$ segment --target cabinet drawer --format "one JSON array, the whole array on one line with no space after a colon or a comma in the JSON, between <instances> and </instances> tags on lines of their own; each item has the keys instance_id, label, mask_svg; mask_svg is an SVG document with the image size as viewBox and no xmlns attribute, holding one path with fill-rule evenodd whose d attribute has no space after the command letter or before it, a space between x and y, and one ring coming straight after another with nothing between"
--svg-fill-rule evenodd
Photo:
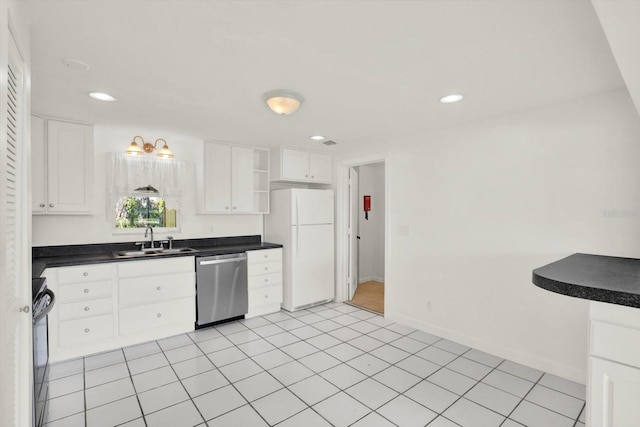
<instances>
[{"instance_id":1,"label":"cabinet drawer","mask_svg":"<svg viewBox=\"0 0 640 427\"><path fill-rule=\"evenodd\" d=\"M195 272L195 259L192 255L185 257L164 258L160 259L124 262L118 264L118 278L149 276L159 276L165 274L170 274Z\"/></svg>"},{"instance_id":2,"label":"cabinet drawer","mask_svg":"<svg viewBox=\"0 0 640 427\"><path fill-rule=\"evenodd\" d=\"M596 321L592 321L590 331L590 354L636 367L640 369L640 330L619 325Z\"/></svg>"},{"instance_id":3,"label":"cabinet drawer","mask_svg":"<svg viewBox=\"0 0 640 427\"><path fill-rule=\"evenodd\" d=\"M121 334L128 334L156 328L182 322L195 322L195 301L193 297L176 300L120 309L119 312L119 330Z\"/></svg>"},{"instance_id":4,"label":"cabinet drawer","mask_svg":"<svg viewBox=\"0 0 640 427\"><path fill-rule=\"evenodd\" d=\"M282 259L282 249L276 248L277 249L272 249L251 251L247 251L247 259L249 264L267 262L273 261L277 261Z\"/></svg>"},{"instance_id":5,"label":"cabinet drawer","mask_svg":"<svg viewBox=\"0 0 640 427\"><path fill-rule=\"evenodd\" d=\"M100 281L109 280L113 277L114 269L114 264L91 264L93 265L88 265L73 267L62 267L58 269L58 283L60 284L93 281Z\"/></svg>"},{"instance_id":6,"label":"cabinet drawer","mask_svg":"<svg viewBox=\"0 0 640 427\"><path fill-rule=\"evenodd\" d=\"M282 286L269 286L271 287L259 288L261 289L250 290L248 294L249 311L256 308L267 304L280 303L282 302Z\"/></svg>"},{"instance_id":7,"label":"cabinet drawer","mask_svg":"<svg viewBox=\"0 0 640 427\"><path fill-rule=\"evenodd\" d=\"M130 305L147 304L164 300L193 296L195 295L195 273L184 273L180 274L172 274L161 276L156 276L133 278L119 280L119 304L122 306Z\"/></svg>"},{"instance_id":8,"label":"cabinet drawer","mask_svg":"<svg viewBox=\"0 0 640 427\"><path fill-rule=\"evenodd\" d=\"M282 261L277 261L275 262L269 262L254 264L249 263L247 267L248 272L248 276L267 274L281 272L282 268Z\"/></svg>"},{"instance_id":9,"label":"cabinet drawer","mask_svg":"<svg viewBox=\"0 0 640 427\"><path fill-rule=\"evenodd\" d=\"M95 298L111 296L113 291L113 284L112 280L104 281L59 285L57 294L61 303L74 300L94 299Z\"/></svg>"},{"instance_id":10,"label":"cabinet drawer","mask_svg":"<svg viewBox=\"0 0 640 427\"><path fill-rule=\"evenodd\" d=\"M113 311L113 298L103 298L101 299L97 299L60 304L58 308L58 318L61 320L67 320L77 318L81 318L110 313Z\"/></svg>"},{"instance_id":11,"label":"cabinet drawer","mask_svg":"<svg viewBox=\"0 0 640 427\"><path fill-rule=\"evenodd\" d=\"M112 314L105 314L107 315L95 316L81 319L62 321L58 323L59 333L59 343L61 347L86 343L102 339L113 336L113 331L114 327Z\"/></svg>"},{"instance_id":12,"label":"cabinet drawer","mask_svg":"<svg viewBox=\"0 0 640 427\"><path fill-rule=\"evenodd\" d=\"M280 285L282 282L282 275L279 271L279 273L264 274L251 276L248 277L248 289L254 289L267 286Z\"/></svg>"}]
</instances>

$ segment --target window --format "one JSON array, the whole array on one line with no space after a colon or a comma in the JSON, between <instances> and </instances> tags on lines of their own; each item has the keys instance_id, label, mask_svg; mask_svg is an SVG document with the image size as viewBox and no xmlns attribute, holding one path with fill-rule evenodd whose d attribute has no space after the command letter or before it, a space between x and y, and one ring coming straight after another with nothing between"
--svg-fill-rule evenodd
<instances>
[{"instance_id":1,"label":"window","mask_svg":"<svg viewBox=\"0 0 640 427\"><path fill-rule=\"evenodd\" d=\"M176 210L167 208L165 201L152 186L146 186L148 187L138 188L131 196L118 199L115 211L115 226L117 229L138 228L145 228L149 226L156 228L173 228L177 226L176 221Z\"/></svg>"}]
</instances>

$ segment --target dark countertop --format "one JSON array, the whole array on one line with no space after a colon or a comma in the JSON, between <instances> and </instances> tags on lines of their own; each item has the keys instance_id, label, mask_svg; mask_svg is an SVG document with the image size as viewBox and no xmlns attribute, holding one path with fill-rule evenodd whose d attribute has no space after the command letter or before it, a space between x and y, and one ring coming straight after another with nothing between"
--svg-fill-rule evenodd
<instances>
[{"instance_id":1,"label":"dark countertop","mask_svg":"<svg viewBox=\"0 0 640 427\"><path fill-rule=\"evenodd\" d=\"M640 259L605 256L576 253L563 259L533 270L532 282L538 287L561 294L584 299L609 303L637 308L640 308Z\"/></svg>"},{"instance_id":2,"label":"dark countertop","mask_svg":"<svg viewBox=\"0 0 640 427\"><path fill-rule=\"evenodd\" d=\"M173 248L192 248L197 251L157 256L121 258L114 256L115 251L135 250L139 248L134 242L78 245L36 247L32 248L32 278L38 278L46 268L115 262L124 262L173 257L192 256L209 256L242 252L254 250L279 248L283 245L263 242L258 234L254 236L243 236L218 238L174 240Z\"/></svg>"}]
</instances>

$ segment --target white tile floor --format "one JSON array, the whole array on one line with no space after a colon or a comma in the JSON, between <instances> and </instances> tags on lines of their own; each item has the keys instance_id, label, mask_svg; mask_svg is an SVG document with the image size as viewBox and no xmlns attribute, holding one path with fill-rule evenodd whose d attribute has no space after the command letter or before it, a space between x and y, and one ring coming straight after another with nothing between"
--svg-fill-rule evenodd
<instances>
[{"instance_id":1,"label":"white tile floor","mask_svg":"<svg viewBox=\"0 0 640 427\"><path fill-rule=\"evenodd\" d=\"M256 427L265 426L296 427L352 426L357 427L389 426L470 427L498 426L507 427L584 427L585 387L580 385L387 320L380 316L343 304L332 303L293 313L284 311L266 316L234 322L174 337L52 365L47 427L104 426L150 427L163 426Z\"/></svg>"}]
</instances>

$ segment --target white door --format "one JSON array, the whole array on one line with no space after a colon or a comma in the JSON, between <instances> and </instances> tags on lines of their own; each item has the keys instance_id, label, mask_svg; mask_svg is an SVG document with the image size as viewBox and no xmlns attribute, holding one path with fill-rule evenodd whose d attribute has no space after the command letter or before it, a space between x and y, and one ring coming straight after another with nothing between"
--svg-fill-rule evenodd
<instances>
[{"instance_id":1,"label":"white door","mask_svg":"<svg viewBox=\"0 0 640 427\"><path fill-rule=\"evenodd\" d=\"M331 183L332 179L332 172L331 155L322 153L317 153L311 152L309 155L309 177L311 182L326 183Z\"/></svg>"},{"instance_id":2,"label":"white door","mask_svg":"<svg viewBox=\"0 0 640 427\"><path fill-rule=\"evenodd\" d=\"M333 225L309 225L305 226L294 226L292 234L292 255L293 273L291 286L292 308L333 299L335 295L334 272L334 234Z\"/></svg>"},{"instance_id":3,"label":"white door","mask_svg":"<svg viewBox=\"0 0 640 427\"><path fill-rule=\"evenodd\" d=\"M246 212L250 212L254 211L253 204L253 149L247 147L231 146L231 189L232 213Z\"/></svg>"},{"instance_id":4,"label":"white door","mask_svg":"<svg viewBox=\"0 0 640 427\"><path fill-rule=\"evenodd\" d=\"M349 173L349 259L348 269L349 273L349 300L353 299L355 293L358 285L358 278L359 274L358 269L358 248L359 238L358 234L359 214L359 202L358 173L354 168L350 168Z\"/></svg>"},{"instance_id":5,"label":"white door","mask_svg":"<svg viewBox=\"0 0 640 427\"><path fill-rule=\"evenodd\" d=\"M0 55L0 73L2 77L0 99L0 296L0 426L7 427L29 426L31 422L30 411L32 400L30 382L31 322L31 288L25 273L25 263L29 262L25 255L28 229L28 202L25 198L28 190L25 140L24 131L27 122L24 65L10 31L5 27L0 29L6 45L0 46L0 53L8 52L8 62L4 61L4 55ZM0 24L6 25L5 17L0 12ZM5 5L0 5L2 12L6 12Z\"/></svg>"},{"instance_id":6,"label":"white door","mask_svg":"<svg viewBox=\"0 0 640 427\"><path fill-rule=\"evenodd\" d=\"M324 224L333 224L334 220L334 195L333 190L297 189L291 189L292 201L292 224L299 225Z\"/></svg>"},{"instance_id":7,"label":"white door","mask_svg":"<svg viewBox=\"0 0 640 427\"><path fill-rule=\"evenodd\" d=\"M225 144L204 143L204 181L203 185L204 191L204 213L231 212L231 188L230 177L231 155L230 146Z\"/></svg>"},{"instance_id":8,"label":"white door","mask_svg":"<svg viewBox=\"0 0 640 427\"><path fill-rule=\"evenodd\" d=\"M92 167L93 161L92 130L90 126L72 123L49 120L47 126L47 162L48 212L66 213L89 212L91 208L91 203L93 188L91 188L92 182L88 182L87 177L92 175L88 171Z\"/></svg>"},{"instance_id":9,"label":"white door","mask_svg":"<svg viewBox=\"0 0 640 427\"><path fill-rule=\"evenodd\" d=\"M285 148L281 148L281 160L282 178L287 180L304 181L309 181L309 152L307 151Z\"/></svg>"}]
</instances>

